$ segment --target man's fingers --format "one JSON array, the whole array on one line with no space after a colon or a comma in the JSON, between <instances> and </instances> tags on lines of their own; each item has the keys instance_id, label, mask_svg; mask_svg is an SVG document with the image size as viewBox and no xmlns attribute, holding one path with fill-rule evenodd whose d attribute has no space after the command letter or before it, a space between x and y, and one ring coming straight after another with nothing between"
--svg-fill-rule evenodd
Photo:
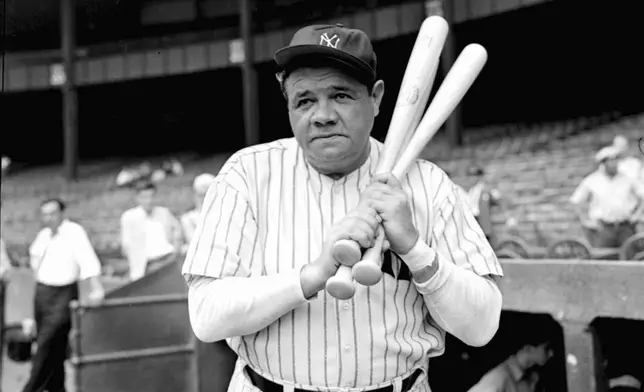
<instances>
[{"instance_id":1,"label":"man's fingers","mask_svg":"<svg viewBox=\"0 0 644 392\"><path fill-rule=\"evenodd\" d=\"M363 194L371 195L372 194L381 194L388 195L393 194L397 191L388 184L380 182L373 182L367 186L363 192Z\"/></svg>"},{"instance_id":2,"label":"man's fingers","mask_svg":"<svg viewBox=\"0 0 644 392\"><path fill-rule=\"evenodd\" d=\"M381 173L377 174L372 177L372 181L376 183L380 183L385 184L393 188L401 188L402 186L401 182L391 173L390 172L388 173Z\"/></svg>"},{"instance_id":3,"label":"man's fingers","mask_svg":"<svg viewBox=\"0 0 644 392\"><path fill-rule=\"evenodd\" d=\"M352 219L357 219L361 220L365 222L375 231L381 222L381 218L375 209L371 208L361 208L355 210L352 214Z\"/></svg>"},{"instance_id":4,"label":"man's fingers","mask_svg":"<svg viewBox=\"0 0 644 392\"><path fill-rule=\"evenodd\" d=\"M368 248L372 246L374 241L374 231L366 222L362 221L356 220L353 226L349 230L348 232L351 239L359 243L362 248Z\"/></svg>"}]
</instances>

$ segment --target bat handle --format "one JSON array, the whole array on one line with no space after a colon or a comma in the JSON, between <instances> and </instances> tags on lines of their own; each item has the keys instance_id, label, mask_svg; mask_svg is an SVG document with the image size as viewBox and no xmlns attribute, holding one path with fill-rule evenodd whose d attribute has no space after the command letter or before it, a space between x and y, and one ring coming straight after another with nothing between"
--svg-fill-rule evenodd
<instances>
[{"instance_id":1,"label":"bat handle","mask_svg":"<svg viewBox=\"0 0 644 392\"><path fill-rule=\"evenodd\" d=\"M374 244L372 247L366 250L363 258L352 267L352 274L356 281L361 284L367 286L371 286L377 284L380 280L382 276L381 263L381 258L385 236L384 230L381 225L378 230L378 235Z\"/></svg>"},{"instance_id":2,"label":"bat handle","mask_svg":"<svg viewBox=\"0 0 644 392\"><path fill-rule=\"evenodd\" d=\"M352 275L352 268L347 266L341 265L334 276L327 280L326 285L326 291L333 297L340 300L348 300L354 296L356 288Z\"/></svg>"},{"instance_id":3,"label":"bat handle","mask_svg":"<svg viewBox=\"0 0 644 392\"><path fill-rule=\"evenodd\" d=\"M333 255L336 260L341 263L347 265L353 265L362 259L362 254L360 246L357 242L352 240L346 239L339 240L334 244L333 251Z\"/></svg>"}]
</instances>

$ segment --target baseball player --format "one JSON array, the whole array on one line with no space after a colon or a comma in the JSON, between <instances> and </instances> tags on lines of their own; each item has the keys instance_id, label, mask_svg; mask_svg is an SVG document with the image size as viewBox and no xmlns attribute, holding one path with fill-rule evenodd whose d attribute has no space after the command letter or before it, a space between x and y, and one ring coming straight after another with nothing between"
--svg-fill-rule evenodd
<instances>
[{"instance_id":1,"label":"baseball player","mask_svg":"<svg viewBox=\"0 0 644 392\"><path fill-rule=\"evenodd\" d=\"M182 268L189 287L189 314L194 333L205 342L226 339L239 358L228 390L295 391L430 391L427 374L431 358L443 354L446 331L472 346L486 345L498 328L502 297L495 281L503 272L487 240L449 178L435 164L419 159L403 179L375 172L383 145L370 136L386 88L376 74L377 59L366 33L338 25L314 25L297 30L289 46L274 54L280 70L276 77L284 95L294 137L243 149L232 156L217 175L206 196L199 223ZM370 247L381 223L388 239L383 257L383 278L376 286L358 286L354 297L343 302L328 295L323 287L340 266L331 254L334 243L341 239L355 240L364 248Z\"/></svg>"}]
</instances>

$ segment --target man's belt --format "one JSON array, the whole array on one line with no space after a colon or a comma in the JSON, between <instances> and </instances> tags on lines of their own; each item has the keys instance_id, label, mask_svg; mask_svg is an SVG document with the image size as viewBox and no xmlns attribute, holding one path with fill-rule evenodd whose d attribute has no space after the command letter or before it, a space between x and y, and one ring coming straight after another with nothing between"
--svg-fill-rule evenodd
<instances>
[{"instance_id":1,"label":"man's belt","mask_svg":"<svg viewBox=\"0 0 644 392\"><path fill-rule=\"evenodd\" d=\"M254 386L261 390L263 392L284 392L284 387L261 376L254 371L247 365L245 368ZM401 392L407 392L411 389L419 375L423 372L418 368L412 375L403 380L402 385ZM393 392L393 386L390 385L382 388L372 390L368 392ZM293 392L310 392L296 388Z\"/></svg>"}]
</instances>

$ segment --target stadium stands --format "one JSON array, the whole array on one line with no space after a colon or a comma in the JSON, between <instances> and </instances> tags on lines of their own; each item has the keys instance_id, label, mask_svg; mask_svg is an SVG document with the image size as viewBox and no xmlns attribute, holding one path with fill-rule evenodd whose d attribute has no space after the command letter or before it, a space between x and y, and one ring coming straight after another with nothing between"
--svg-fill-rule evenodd
<instances>
[{"instance_id":1,"label":"stadium stands","mask_svg":"<svg viewBox=\"0 0 644 392\"><path fill-rule=\"evenodd\" d=\"M565 239L584 238L575 216L567 201L577 184L594 169L593 153L600 147L611 143L618 133L633 139L644 135L644 114L608 122L609 117L585 118L535 126L507 125L467 130L465 147L452 150L445 148L446 141L439 137L425 151L424 156L448 171L457 183L464 179L465 170L472 161L485 167L492 181L509 201L510 210L494 216L495 227L500 238L513 237L519 239L531 258L546 256L549 248L558 240ZM15 257L26 257L26 250L38 230L37 207L44 197L56 195L61 196L67 202L70 217L85 226L98 252L104 260L120 259L119 240L119 219L122 212L133 205L132 195L126 190L113 188L113 181L120 164L108 163L83 165L81 173L84 179L72 184L66 183L59 168L47 167L18 173L3 180L3 190L5 230L3 234L11 254ZM170 178L159 185L160 201L178 215L191 208L190 184L194 176L202 172L217 172L228 155L218 155L202 160L183 159L185 173L182 177ZM511 227L505 227L506 219L511 216L518 218L518 225ZM508 248L515 254L522 254L521 248ZM561 247L551 251L551 255L562 251Z\"/></svg>"}]
</instances>

